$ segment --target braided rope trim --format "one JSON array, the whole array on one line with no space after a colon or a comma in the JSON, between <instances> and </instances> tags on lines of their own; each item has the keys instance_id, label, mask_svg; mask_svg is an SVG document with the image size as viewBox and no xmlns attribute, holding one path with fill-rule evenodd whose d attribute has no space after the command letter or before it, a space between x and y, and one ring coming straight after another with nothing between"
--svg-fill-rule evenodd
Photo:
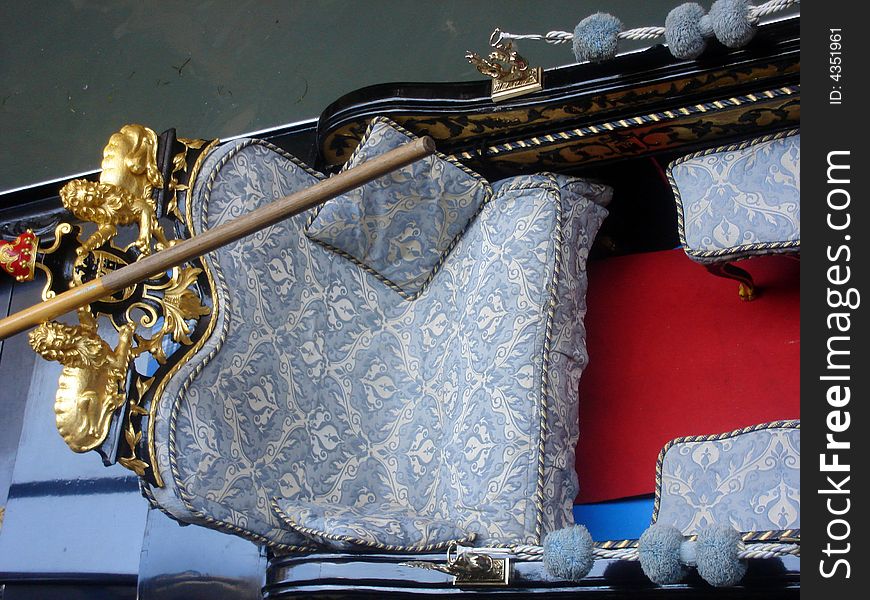
<instances>
[{"instance_id":1,"label":"braided rope trim","mask_svg":"<svg viewBox=\"0 0 870 600\"><path fill-rule=\"evenodd\" d=\"M666 443L659 454L656 463L656 471L654 504L651 524L656 523L661 505L661 492L663 473L663 465L666 453L676 445L684 443L697 442L718 441L757 431L771 429L800 429L800 420L779 420L750 426L724 433L711 435L688 436L676 438Z\"/></svg>"},{"instance_id":2,"label":"braided rope trim","mask_svg":"<svg viewBox=\"0 0 870 600\"><path fill-rule=\"evenodd\" d=\"M448 156L436 151L435 156L453 165L483 184L484 190L484 196L477 210L468 220L464 227L451 241L441 253L438 260L416 292L410 294L399 285L353 255L324 241L308 235L308 230L326 203L316 206L307 220L305 235L312 241L354 263L396 292L405 300L412 301L418 298L429 286L434 277L440 270L447 257L458 243L486 205L492 200L493 190L489 181L463 164L453 156ZM418 136L389 119L382 116L376 116L370 122L360 141L341 170L347 170L349 165L358 155L363 145L370 135L377 124L385 124L416 141Z\"/></svg>"},{"instance_id":3,"label":"braided rope trim","mask_svg":"<svg viewBox=\"0 0 870 600\"><path fill-rule=\"evenodd\" d=\"M548 407L552 400L549 385L549 375L550 361L556 306L556 295L561 277L561 264L563 257L563 215L561 194L554 177L552 181L556 190L550 190L557 217L554 229L554 255L553 268L545 327L544 338L544 344L542 350L542 377L540 411L540 425L538 455L538 473L535 498L537 509L535 527L535 537L537 542L541 543L543 532L545 471L545 454L547 435L549 427L548 414Z\"/></svg>"},{"instance_id":4,"label":"braided rope trim","mask_svg":"<svg viewBox=\"0 0 870 600\"><path fill-rule=\"evenodd\" d=\"M623 39L640 41L651 40L664 36L666 28L655 26L636 28L624 31L617 34L617 39Z\"/></svg>"},{"instance_id":5,"label":"braided rope trim","mask_svg":"<svg viewBox=\"0 0 870 600\"><path fill-rule=\"evenodd\" d=\"M527 151L533 148L568 142L595 135L614 132L639 126L706 113L711 113L750 104L800 94L800 85L793 85L689 106L612 121L579 127L574 129L552 133L486 147L474 152L464 151L454 156L466 160L472 160L520 151Z\"/></svg>"},{"instance_id":6,"label":"braided rope trim","mask_svg":"<svg viewBox=\"0 0 870 600\"><path fill-rule=\"evenodd\" d=\"M743 543L738 544L737 558L742 560L751 559L767 559L791 555L800 557L800 544L794 543L778 543L771 543L753 544L747 545ZM639 561L639 548L608 549L593 548L593 557L600 559Z\"/></svg>"},{"instance_id":7,"label":"braided rope trim","mask_svg":"<svg viewBox=\"0 0 870 600\"><path fill-rule=\"evenodd\" d=\"M181 523L181 522L176 516L172 514L160 504L154 496L151 488L143 478L139 478L139 487L140 493L146 500L150 508L159 511L172 520Z\"/></svg>"},{"instance_id":8,"label":"braided rope trim","mask_svg":"<svg viewBox=\"0 0 870 600\"><path fill-rule=\"evenodd\" d=\"M673 169L677 166L691 160L717 153L732 152L743 150L752 146L800 134L800 129L791 129L751 139L737 144L711 148L683 156L674 160L667 166L666 175L673 193L677 208L677 222L679 239L680 243L687 255L698 262L705 263L721 262L746 258L751 256L778 252L799 251L801 245L800 240L792 240L761 242L711 250L699 250L688 246L685 234L685 212L683 200L677 183L673 175Z\"/></svg>"},{"instance_id":9,"label":"braided rope trim","mask_svg":"<svg viewBox=\"0 0 870 600\"><path fill-rule=\"evenodd\" d=\"M504 40L528 40L543 41L549 44L558 45L573 42L574 36L572 32L562 31L550 31L545 34L514 34L498 31L492 36L496 44ZM757 24L761 18L787 9L799 4L801 0L770 0L758 6L751 6L747 13L750 23ZM617 34L617 38L636 41L645 41L657 39L665 35L665 27L657 26L646 26L622 31Z\"/></svg>"},{"instance_id":10,"label":"braided rope trim","mask_svg":"<svg viewBox=\"0 0 870 600\"><path fill-rule=\"evenodd\" d=\"M460 544L473 542L477 535L473 531L462 538L429 544L417 545L399 545L385 544L339 534L334 534L324 531L303 526L299 524L282 510L275 499L271 499L271 506L280 519L290 528L306 536L351 544L391 552L418 552L422 553L445 549L455 543Z\"/></svg>"},{"instance_id":11,"label":"braided rope trim","mask_svg":"<svg viewBox=\"0 0 870 600\"><path fill-rule=\"evenodd\" d=\"M800 542L783 540L800 538L800 530L783 530L779 531L747 532L742 534L737 555L739 559L764 559L791 555L800 557ZM639 557L638 548L638 540L626 540L594 542L592 556L597 559L637 561ZM469 548L459 548L459 552L470 552L483 553L487 552L500 553L510 552L513 559L517 561L540 561L544 553L543 547L539 545L515 545L507 549L495 547ZM685 538L693 542L698 535L690 535ZM771 539L784 541L765 541Z\"/></svg>"}]
</instances>

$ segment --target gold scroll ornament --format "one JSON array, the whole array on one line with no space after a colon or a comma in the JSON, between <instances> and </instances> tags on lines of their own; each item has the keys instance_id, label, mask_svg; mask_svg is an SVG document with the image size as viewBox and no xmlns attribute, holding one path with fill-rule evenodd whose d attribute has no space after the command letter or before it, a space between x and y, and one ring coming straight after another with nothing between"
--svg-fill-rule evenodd
<instances>
[{"instance_id":1,"label":"gold scroll ornament","mask_svg":"<svg viewBox=\"0 0 870 600\"><path fill-rule=\"evenodd\" d=\"M129 363L146 350L160 364L168 363L163 341L197 348L202 338L194 335L199 318L212 311L201 303L211 280L207 271L201 279L201 256L423 158L436 152L433 140L426 135L302 190L276 200L246 214L189 238L190 222L181 217L177 193L188 190L203 158L216 141L206 146L203 140L174 139L182 147L166 166L171 178L161 187L166 216L177 219L188 228L188 239L168 241L157 221L155 203L150 195L158 182L154 132L138 126L127 126L114 136L104 154L104 173L97 185L77 181L66 185L61 199L70 211L97 224L97 231L74 249L81 272L74 273L71 288L41 303L0 320L0 339L42 323L32 335L34 349L50 360L66 360L64 376L73 379L57 397L56 410L62 436L74 451L92 447L96 438L104 438L101 416L112 413L119 400L108 389L130 390L123 428L130 455L120 457L117 461L143 476L150 467L154 485L162 485L154 460L153 437L148 438L147 462L135 454L142 445L142 417L146 409L138 403L148 394L156 377L144 379ZM109 316L122 339L114 350L100 342L95 320L98 313ZM79 306L80 327L67 329L47 320ZM115 245L119 225L139 224L137 239L125 248ZM92 342L84 352L61 352L83 341ZM170 375L187 356L176 347L178 360L167 368ZM179 177L198 153L186 185ZM149 338L132 331L138 326L153 332ZM140 309L145 316L134 318L130 311ZM94 372L108 370L106 379ZM70 388L75 390L74 402L68 396ZM131 381L123 380L122 365ZM105 275L102 271L125 263ZM115 452L114 445L99 450ZM128 350L129 335L135 343ZM82 395L94 389L88 400Z\"/></svg>"},{"instance_id":2,"label":"gold scroll ornament","mask_svg":"<svg viewBox=\"0 0 870 600\"><path fill-rule=\"evenodd\" d=\"M180 344L191 345L192 321L210 312L194 289L200 269L192 266L180 266L172 269L165 283L144 283L142 297L153 303L138 302L126 308L126 323L115 324L119 340L114 348L98 334L97 317L90 306L78 310L79 326L49 321L40 325L28 335L32 348L46 360L59 362L63 365L55 401L56 424L60 435L74 452L84 452L98 448L106 440L114 413L127 402L128 376L132 361L143 352L150 352L161 365L167 360L162 343L166 335ZM104 149L99 182L72 180L61 189L60 196L64 207L78 219L95 224L97 229L76 247L76 265L80 267L88 256L101 275L124 262L116 256L135 247L140 258L173 245L158 221L154 191L165 188L157 160L157 134L142 125L126 125L110 137ZM131 452L118 461L141 476L150 465L136 454L142 436L137 421L146 411L131 397L122 431ZM205 141L177 138L185 150L174 157L167 209L171 217L179 219L177 192L188 188L177 183L176 176L186 169L186 154L189 149L203 147ZM145 313L138 324L150 329L162 318L162 326L150 338L137 334L132 311L136 307ZM138 226L138 232L133 242L124 248L115 245L119 227ZM140 397L153 380L133 376ZM115 297L100 300L109 304L125 300L133 291L132 287ZM83 284L77 268L69 287Z\"/></svg>"}]
</instances>

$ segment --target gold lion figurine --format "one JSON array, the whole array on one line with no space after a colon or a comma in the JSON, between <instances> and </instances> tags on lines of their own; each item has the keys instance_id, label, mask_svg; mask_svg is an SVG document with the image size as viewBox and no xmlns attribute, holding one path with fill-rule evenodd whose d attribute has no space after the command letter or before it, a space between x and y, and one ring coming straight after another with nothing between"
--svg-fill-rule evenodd
<instances>
[{"instance_id":1,"label":"gold lion figurine","mask_svg":"<svg viewBox=\"0 0 870 600\"><path fill-rule=\"evenodd\" d=\"M134 243L144 255L151 253L151 237L157 238L157 250L169 246L166 237L156 218L156 204L151 195L154 188L162 188L163 180L157 164L157 137L155 131L140 125L126 125L111 136L103 152L102 169L99 183L80 179L71 181L62 188L60 195L63 206L79 219L97 224L98 228L76 251L80 254L85 254L102 245L117 233L117 226L139 223L139 235Z\"/></svg>"},{"instance_id":2,"label":"gold lion figurine","mask_svg":"<svg viewBox=\"0 0 870 600\"><path fill-rule=\"evenodd\" d=\"M134 326L128 323L119 330L119 342L114 350L98 335L96 319L87 309L80 309L78 314L81 325L74 326L53 322L41 324L29 334L30 346L46 360L59 361L63 366L55 402L56 425L60 435L74 452L86 452L99 446L107 436L112 415L126 400L125 385L128 365L131 355L131 345Z\"/></svg>"}]
</instances>

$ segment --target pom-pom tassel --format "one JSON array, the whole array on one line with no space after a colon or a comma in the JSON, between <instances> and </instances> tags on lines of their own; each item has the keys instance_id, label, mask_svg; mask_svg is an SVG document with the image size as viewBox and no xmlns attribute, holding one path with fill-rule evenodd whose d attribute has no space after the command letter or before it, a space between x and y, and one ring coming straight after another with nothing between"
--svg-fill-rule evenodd
<instances>
[{"instance_id":1,"label":"pom-pom tassel","mask_svg":"<svg viewBox=\"0 0 870 600\"><path fill-rule=\"evenodd\" d=\"M721 524L709 526L699 531L695 547L695 553L696 567L700 576L711 585L718 587L724 587L736 585L745 575L747 568L746 562L738 558L739 546L741 539L740 534L728 525Z\"/></svg>"},{"instance_id":2,"label":"pom-pom tassel","mask_svg":"<svg viewBox=\"0 0 870 600\"><path fill-rule=\"evenodd\" d=\"M699 4L690 2L679 5L670 11L665 20L665 31L664 36L671 53L677 58L686 59L695 59L705 50L706 42L700 23L705 15L704 10Z\"/></svg>"},{"instance_id":3,"label":"pom-pom tassel","mask_svg":"<svg viewBox=\"0 0 870 600\"><path fill-rule=\"evenodd\" d=\"M613 15L599 12L589 16L579 22L574 31L573 40L573 51L578 62L590 61L599 62L612 58L616 55L618 43L618 34L624 29L621 21Z\"/></svg>"},{"instance_id":4,"label":"pom-pom tassel","mask_svg":"<svg viewBox=\"0 0 870 600\"><path fill-rule=\"evenodd\" d=\"M681 561L681 547L684 541L684 537L680 530L673 526L661 524L653 524L642 534L638 542L638 554L642 569L650 580L660 585L678 583L682 581L688 573L688 569Z\"/></svg>"},{"instance_id":5,"label":"pom-pom tassel","mask_svg":"<svg viewBox=\"0 0 870 600\"><path fill-rule=\"evenodd\" d=\"M753 6L746 0L716 0L711 7L709 13L710 25L715 36L722 44L730 48L740 48L749 42L755 34L756 29L749 17L749 11Z\"/></svg>"},{"instance_id":6,"label":"pom-pom tassel","mask_svg":"<svg viewBox=\"0 0 870 600\"><path fill-rule=\"evenodd\" d=\"M572 581L582 580L589 572L594 564L593 549L593 540L587 529L581 525L576 525L552 532L545 537L543 545L543 562L547 571L551 576Z\"/></svg>"}]
</instances>

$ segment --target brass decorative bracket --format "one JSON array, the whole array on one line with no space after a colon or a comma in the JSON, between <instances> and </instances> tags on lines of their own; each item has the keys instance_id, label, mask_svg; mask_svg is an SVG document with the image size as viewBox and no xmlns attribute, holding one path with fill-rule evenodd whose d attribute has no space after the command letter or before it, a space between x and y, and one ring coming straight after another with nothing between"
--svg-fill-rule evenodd
<instances>
[{"instance_id":1,"label":"brass decorative bracket","mask_svg":"<svg viewBox=\"0 0 870 600\"><path fill-rule=\"evenodd\" d=\"M488 554L469 550L458 552L458 545L454 542L448 546L446 559L444 563L437 563L429 561L412 561L399 563L403 566L439 571L454 577L453 585L459 587L482 587L507 586L510 584L511 566L509 556L495 557Z\"/></svg>"},{"instance_id":2,"label":"brass decorative bracket","mask_svg":"<svg viewBox=\"0 0 870 600\"><path fill-rule=\"evenodd\" d=\"M479 72L492 78L492 85L491 96L493 103L532 93L542 90L543 71L541 67L529 67L528 61L518 53L510 40L502 40L501 30L496 28L490 38L491 51L486 59L474 52L466 52L465 57Z\"/></svg>"}]
</instances>

